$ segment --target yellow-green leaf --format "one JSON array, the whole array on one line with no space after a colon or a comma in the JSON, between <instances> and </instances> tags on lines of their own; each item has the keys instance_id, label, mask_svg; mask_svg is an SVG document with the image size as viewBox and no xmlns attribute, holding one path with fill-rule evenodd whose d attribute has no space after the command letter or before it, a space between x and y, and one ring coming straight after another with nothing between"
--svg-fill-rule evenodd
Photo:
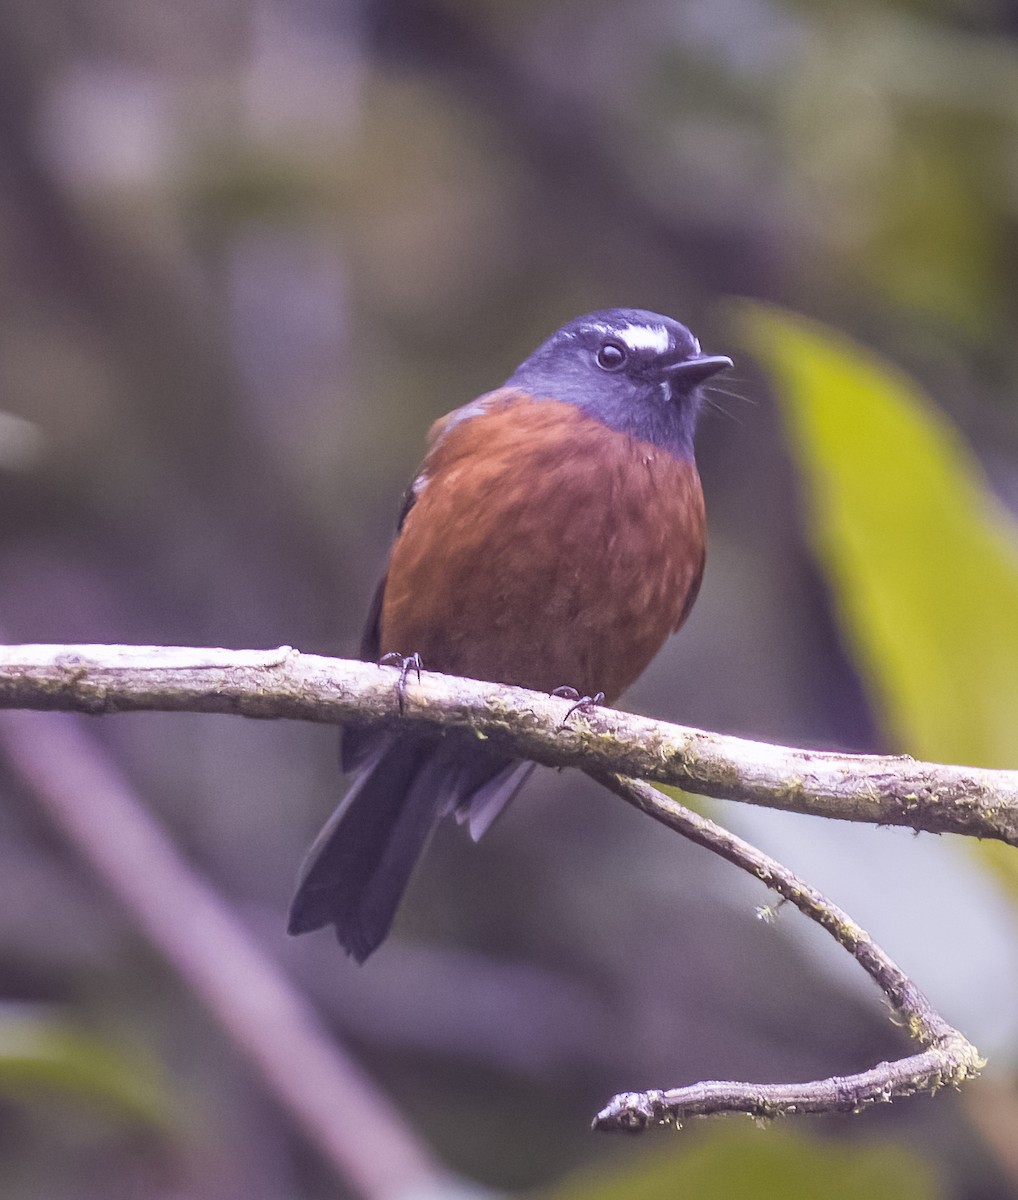
<instances>
[{"instance_id":1,"label":"yellow-green leaf","mask_svg":"<svg viewBox=\"0 0 1018 1200\"><path fill-rule=\"evenodd\" d=\"M996 767L1018 768L1018 524L989 491L977 461L954 428L904 373L826 326L772 307L749 303L742 308L741 327L752 350L771 375L802 478L809 536L829 581L840 623L873 705L896 748L922 758ZM1011 848L987 841L980 849L1017 892L1018 858Z\"/></svg>"},{"instance_id":2,"label":"yellow-green leaf","mask_svg":"<svg viewBox=\"0 0 1018 1200\"><path fill-rule=\"evenodd\" d=\"M930 1167L909 1151L897 1145L838 1146L786 1128L756 1129L748 1125L716 1127L704 1137L684 1138L663 1152L643 1153L630 1169L579 1173L541 1200L675 1200L686 1197L702 1200L841 1200L932 1200L942 1194Z\"/></svg>"},{"instance_id":3,"label":"yellow-green leaf","mask_svg":"<svg viewBox=\"0 0 1018 1200\"><path fill-rule=\"evenodd\" d=\"M84 1030L58 1009L12 1005L0 1006L0 1093L16 1098L60 1093L93 1107L96 1103L128 1119L155 1126L165 1126L169 1119L169 1099L151 1063L138 1061L107 1041Z\"/></svg>"},{"instance_id":4,"label":"yellow-green leaf","mask_svg":"<svg viewBox=\"0 0 1018 1200\"><path fill-rule=\"evenodd\" d=\"M813 321L754 303L743 308L742 326L753 352L771 374L803 480L809 532L816 553L830 581L839 619L875 706L898 749L926 758L997 767L1018 767L1018 526L989 492L977 461L954 429L906 375L843 336Z\"/></svg>"}]
</instances>

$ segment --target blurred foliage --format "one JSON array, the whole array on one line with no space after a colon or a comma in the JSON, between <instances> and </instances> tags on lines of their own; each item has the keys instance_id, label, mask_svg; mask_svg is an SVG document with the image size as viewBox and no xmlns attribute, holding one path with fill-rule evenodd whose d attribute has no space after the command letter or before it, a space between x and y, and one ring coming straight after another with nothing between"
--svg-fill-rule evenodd
<instances>
[{"instance_id":1,"label":"blurred foliage","mask_svg":"<svg viewBox=\"0 0 1018 1200\"><path fill-rule=\"evenodd\" d=\"M813 547L831 583L833 596L854 660L859 664L894 747L917 757L992 767L1013 767L1018 716L1018 525L987 488L983 474L961 438L908 377L835 331L790 313L757 305L744 309L741 327L749 346L771 374L788 423L790 442L803 477L808 527Z\"/></svg>"},{"instance_id":2,"label":"blurred foliage","mask_svg":"<svg viewBox=\"0 0 1018 1200\"><path fill-rule=\"evenodd\" d=\"M73 1016L53 1010L7 1004L0 1006L0 1092L12 1098L44 1097L62 1094L90 1108L101 1104L123 1119L167 1131L170 1123L170 1102L162 1078L152 1062L128 1055L101 1038L84 1030Z\"/></svg>"},{"instance_id":3,"label":"blurred foliage","mask_svg":"<svg viewBox=\"0 0 1018 1200\"><path fill-rule=\"evenodd\" d=\"M697 1137L691 1146L651 1151L627 1170L577 1176L545 1195L541 1200L662 1200L666 1197L694 1197L698 1200L855 1200L937 1200L943 1194L928 1163L901 1145L879 1143L850 1150L818 1140L788 1128L753 1129L728 1123Z\"/></svg>"},{"instance_id":4,"label":"blurred foliage","mask_svg":"<svg viewBox=\"0 0 1018 1200\"><path fill-rule=\"evenodd\" d=\"M895 748L921 758L1005 768L1015 766L1018 719L1018 525L988 489L983 473L960 437L905 375L829 328L781 310L755 305L745 307L740 324L749 345L771 373L789 425L790 439L803 477L809 533L816 553L830 581L835 605L851 650ZM1018 863L1011 849L987 842L981 847L1018 892Z\"/></svg>"},{"instance_id":5,"label":"blurred foliage","mask_svg":"<svg viewBox=\"0 0 1018 1200\"><path fill-rule=\"evenodd\" d=\"M821 327L761 306L744 327L788 417L784 429L757 378L740 368L713 388L697 442L711 525L708 570L696 612L628 697L633 706L666 718L788 743L915 752L1011 765L1015 663L1013 512L1018 511L1018 21L1004 0L631 0L485 0L195 0L191 3L8 0L0 14L0 623L10 640L261 645L350 654L429 422L498 382L551 330L583 310L632 303L686 319L709 351L730 351L721 296L742 295L822 319ZM586 1121L612 1090L722 1076L784 1081L852 1071L899 1053L902 1041L873 997L827 966L799 921L756 922L760 890L626 811L572 773L539 776L480 846L441 830L388 945L360 972L341 960L329 937L287 942L281 927L297 863L340 788L330 731L170 715L93 723L144 799L450 1165L498 1190L546 1188L578 1167L632 1170L632 1145L590 1138ZM136 943L131 924L40 823L30 795L0 763L0 1000L57 1005L102 1044L46 1039L7 1065L82 1081L71 1103L0 1109L4 1194L52 1199L332 1200L337 1184L273 1107L193 995ZM859 1170L858 1195L895 1179L898 1193L998 1200L1018 1187L1012 1118L995 1113L993 1150L982 1145L951 1096L836 1125L852 1142L815 1145L806 1133L721 1133L672 1141L645 1194L703 1193L730 1168L768 1178L767 1155L801 1164L804 1194ZM86 1106L123 1113L131 1095L110 1039L158 1062L168 1094L189 1096L187 1128L155 1139L90 1137L73 1116ZM909 935L968 979L974 959L999 996L1016 992L1014 941L924 922ZM879 892L868 855L851 864L860 891ZM942 896L944 878L929 870L914 890Z\"/></svg>"}]
</instances>

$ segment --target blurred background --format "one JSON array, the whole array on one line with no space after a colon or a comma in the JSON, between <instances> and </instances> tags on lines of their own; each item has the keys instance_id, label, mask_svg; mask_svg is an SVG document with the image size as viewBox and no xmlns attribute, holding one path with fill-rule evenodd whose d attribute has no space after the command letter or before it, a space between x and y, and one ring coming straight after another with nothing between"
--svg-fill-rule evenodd
<instances>
[{"instance_id":1,"label":"blurred background","mask_svg":"<svg viewBox=\"0 0 1018 1200\"><path fill-rule=\"evenodd\" d=\"M780 742L1018 767L1018 407L1018 20L1005 0L628 0L245 0L7 0L0 11L0 621L5 641L275 646L350 657L430 421L501 381L552 330L578 313L615 304L659 309L690 324L708 351L735 357L701 423L698 455L708 503L711 550L695 614L627 698L629 707L662 718ZM1018 877L1012 858L946 840L710 805L711 812L818 885L862 923L992 1061L983 1081L964 1092L771 1132L731 1123L625 1142L588 1133L589 1117L617 1090L725 1078L784 1082L858 1071L907 1049L872 984L793 911L759 921L764 889L629 810L577 774L541 772L481 845L443 828L417 876L389 943L357 970L325 932L290 942L284 916L301 855L341 792L333 730L214 717L142 715L81 724L118 762L142 800L448 1168L481 1189L553 1197L898 1197L993 1200L1018 1194ZM215 1022L43 815L18 773L0 765L0 1192L6 1197L266 1200L356 1195L312 1149Z\"/></svg>"}]
</instances>

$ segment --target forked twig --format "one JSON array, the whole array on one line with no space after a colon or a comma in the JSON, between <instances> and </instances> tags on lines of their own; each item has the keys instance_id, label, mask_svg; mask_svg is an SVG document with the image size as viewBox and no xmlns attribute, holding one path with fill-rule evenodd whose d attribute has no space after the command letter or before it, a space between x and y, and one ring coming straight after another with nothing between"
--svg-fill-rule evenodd
<instances>
[{"instance_id":1,"label":"forked twig","mask_svg":"<svg viewBox=\"0 0 1018 1200\"><path fill-rule=\"evenodd\" d=\"M878 985L914 1041L925 1049L901 1060L883 1062L863 1073L796 1084L767 1085L715 1080L680 1088L619 1093L594 1117L594 1129L639 1132L655 1124L680 1124L691 1117L737 1112L763 1118L796 1114L858 1111L873 1104L958 1084L976 1075L984 1064L975 1047L934 1010L925 995L847 914L781 864L712 821L697 814L645 782L616 774L598 773L595 778L644 813L751 874L821 926L845 948Z\"/></svg>"},{"instance_id":2,"label":"forked twig","mask_svg":"<svg viewBox=\"0 0 1018 1200\"><path fill-rule=\"evenodd\" d=\"M976 1049L934 1011L925 996L851 918L782 865L708 819L700 817L633 774L704 793L817 815L993 838L1018 846L1018 772L980 770L890 757L831 754L756 743L598 708L563 726L564 701L520 689L424 672L419 680L405 679L399 696L391 672L365 663L324 659L290 650L251 651L158 647L78 646L0 647L0 708L67 709L97 714L131 710L214 712L337 723L373 720L393 727L427 723L468 730L511 752L549 765L581 767L635 807L761 880L831 934L878 984L921 1052L854 1075L798 1084L762 1085L714 1081L683 1088L626 1093L616 1096L595 1119L594 1128L640 1130L656 1123L679 1123L692 1116L739 1111L760 1117L860 1109L874 1103L959 1083L977 1074L983 1063Z\"/></svg>"}]
</instances>

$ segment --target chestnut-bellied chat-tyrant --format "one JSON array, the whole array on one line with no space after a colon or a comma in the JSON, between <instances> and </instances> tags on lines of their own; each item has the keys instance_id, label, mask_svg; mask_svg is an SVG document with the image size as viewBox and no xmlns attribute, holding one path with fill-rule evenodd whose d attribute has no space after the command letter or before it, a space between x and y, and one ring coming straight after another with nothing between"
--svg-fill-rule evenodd
<instances>
[{"instance_id":1,"label":"chestnut-bellied chat-tyrant","mask_svg":"<svg viewBox=\"0 0 1018 1200\"><path fill-rule=\"evenodd\" d=\"M682 625L697 595L705 560L705 512L692 441L706 381L732 364L729 358L704 354L688 328L673 319L640 309L610 309L577 317L550 337L500 386L435 422L421 469L406 495L385 575L373 599L361 648L365 660L417 655L428 670L549 691L565 687L613 702L640 674L669 635ZM416 862L438 820L453 813L478 839L523 784L533 765L506 756L465 732L352 728L343 732L342 766L355 777L344 799L309 851L290 912L289 930L296 935L332 923L344 948L361 962L384 940Z\"/></svg>"}]
</instances>

